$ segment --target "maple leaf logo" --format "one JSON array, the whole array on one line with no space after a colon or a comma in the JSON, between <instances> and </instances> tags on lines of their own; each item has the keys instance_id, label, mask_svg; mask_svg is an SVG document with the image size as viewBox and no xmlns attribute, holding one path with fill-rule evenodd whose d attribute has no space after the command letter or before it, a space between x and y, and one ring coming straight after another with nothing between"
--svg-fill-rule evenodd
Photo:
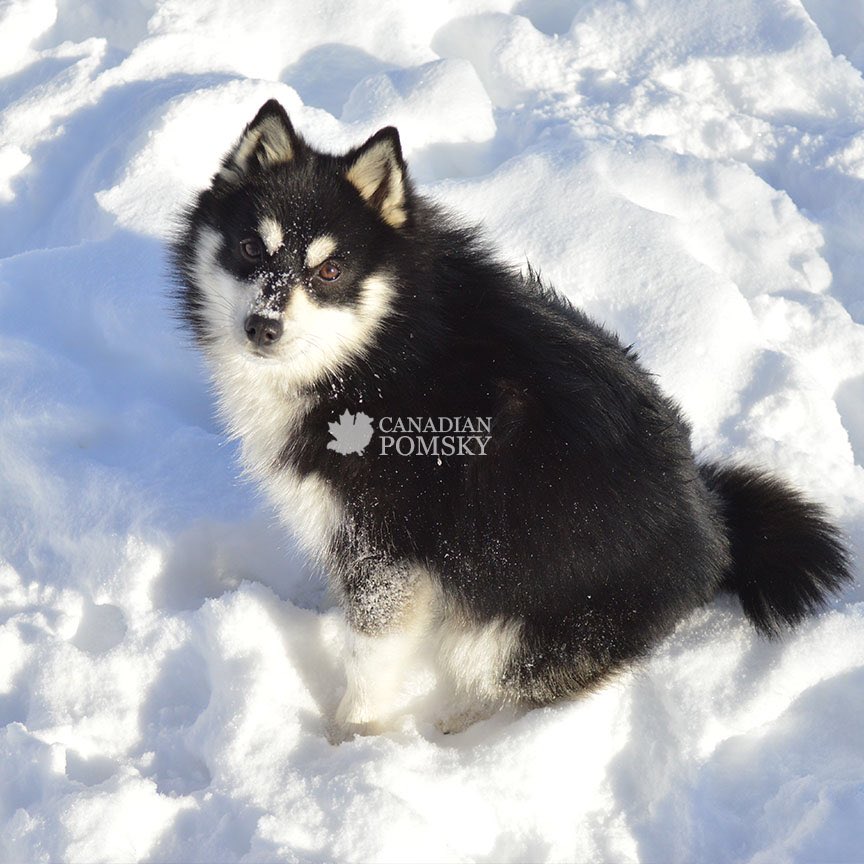
<instances>
[{"instance_id":1,"label":"maple leaf logo","mask_svg":"<svg viewBox=\"0 0 864 864\"><path fill-rule=\"evenodd\" d=\"M339 418L337 422L328 423L329 432L335 439L327 443L327 448L344 455L355 453L361 455L370 442L374 431L372 423L372 418L361 412L353 415L346 410Z\"/></svg>"}]
</instances>

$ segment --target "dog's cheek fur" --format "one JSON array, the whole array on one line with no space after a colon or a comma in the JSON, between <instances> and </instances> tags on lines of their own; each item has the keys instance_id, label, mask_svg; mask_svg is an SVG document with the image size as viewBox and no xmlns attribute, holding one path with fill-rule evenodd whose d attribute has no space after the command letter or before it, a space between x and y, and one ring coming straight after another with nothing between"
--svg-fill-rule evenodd
<instances>
[{"instance_id":1,"label":"dog's cheek fur","mask_svg":"<svg viewBox=\"0 0 864 864\"><path fill-rule=\"evenodd\" d=\"M212 352L216 346L226 348L231 354L239 351L242 346L237 334L242 331L242 323L254 293L249 288L224 270L218 263L218 252L222 242L219 234L213 228L203 227L197 234L192 262L192 271L194 282L200 296L199 309L208 348Z\"/></svg>"},{"instance_id":2,"label":"dog's cheek fur","mask_svg":"<svg viewBox=\"0 0 864 864\"><path fill-rule=\"evenodd\" d=\"M283 316L286 329L286 338L294 338L297 342L296 351L284 359L299 384L315 383L328 374L337 374L340 368L362 356L368 349L390 310L394 291L389 278L383 274L375 274L365 279L361 285L357 303L347 306L321 306L299 288L293 291Z\"/></svg>"}]
</instances>

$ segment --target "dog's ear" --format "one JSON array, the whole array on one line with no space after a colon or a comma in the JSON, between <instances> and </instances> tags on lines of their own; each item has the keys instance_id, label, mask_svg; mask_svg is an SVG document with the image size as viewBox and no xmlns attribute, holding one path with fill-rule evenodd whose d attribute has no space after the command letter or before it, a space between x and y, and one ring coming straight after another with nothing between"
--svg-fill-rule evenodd
<instances>
[{"instance_id":1,"label":"dog's ear","mask_svg":"<svg viewBox=\"0 0 864 864\"><path fill-rule=\"evenodd\" d=\"M252 121L248 124L239 140L225 158L218 176L230 183L238 183L250 173L275 164L290 162L298 157L304 145L302 141L294 130L286 111L278 101L271 99L262 106Z\"/></svg>"},{"instance_id":2,"label":"dog's ear","mask_svg":"<svg viewBox=\"0 0 864 864\"><path fill-rule=\"evenodd\" d=\"M356 188L364 200L390 225L395 228L402 226L407 219L407 206L408 182L405 163L403 159L398 132L394 127L387 127L378 131L361 146L347 155L346 179Z\"/></svg>"}]
</instances>

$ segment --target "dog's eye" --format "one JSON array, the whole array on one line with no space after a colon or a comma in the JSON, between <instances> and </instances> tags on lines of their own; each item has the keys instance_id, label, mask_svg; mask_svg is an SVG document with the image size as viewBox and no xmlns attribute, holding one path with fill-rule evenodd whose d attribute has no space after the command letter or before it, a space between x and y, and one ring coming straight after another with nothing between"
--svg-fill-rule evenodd
<instances>
[{"instance_id":1,"label":"dog's eye","mask_svg":"<svg viewBox=\"0 0 864 864\"><path fill-rule=\"evenodd\" d=\"M331 260L327 260L318 269L316 274L321 280L329 282L335 281L341 274L341 270L337 264Z\"/></svg>"},{"instance_id":2,"label":"dog's eye","mask_svg":"<svg viewBox=\"0 0 864 864\"><path fill-rule=\"evenodd\" d=\"M263 256L263 246L260 240L254 237L244 238L240 243L240 250L244 258L251 261L257 261Z\"/></svg>"}]
</instances>

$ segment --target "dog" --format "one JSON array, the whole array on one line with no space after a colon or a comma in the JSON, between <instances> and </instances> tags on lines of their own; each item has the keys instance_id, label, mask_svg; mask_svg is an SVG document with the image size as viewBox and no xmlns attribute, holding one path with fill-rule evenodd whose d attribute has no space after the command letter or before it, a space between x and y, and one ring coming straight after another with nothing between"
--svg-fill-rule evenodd
<instances>
[{"instance_id":1,"label":"dog","mask_svg":"<svg viewBox=\"0 0 864 864\"><path fill-rule=\"evenodd\" d=\"M404 672L423 645L432 649L446 708L437 724L443 732L457 732L508 703L531 707L588 692L647 655L685 617L723 591L737 595L747 617L764 635L775 636L819 608L851 578L844 540L819 507L774 476L749 467L696 464L688 424L630 349L541 281L535 270L519 273L499 260L476 228L466 226L420 194L408 174L397 130L388 126L342 156L318 152L296 131L282 106L272 99L262 107L225 158L210 184L183 213L173 249L181 321L208 360L221 416L249 474L262 486L307 553L323 567L347 621L346 690L333 720L333 740L378 733L393 721Z\"/></svg>"}]
</instances>

